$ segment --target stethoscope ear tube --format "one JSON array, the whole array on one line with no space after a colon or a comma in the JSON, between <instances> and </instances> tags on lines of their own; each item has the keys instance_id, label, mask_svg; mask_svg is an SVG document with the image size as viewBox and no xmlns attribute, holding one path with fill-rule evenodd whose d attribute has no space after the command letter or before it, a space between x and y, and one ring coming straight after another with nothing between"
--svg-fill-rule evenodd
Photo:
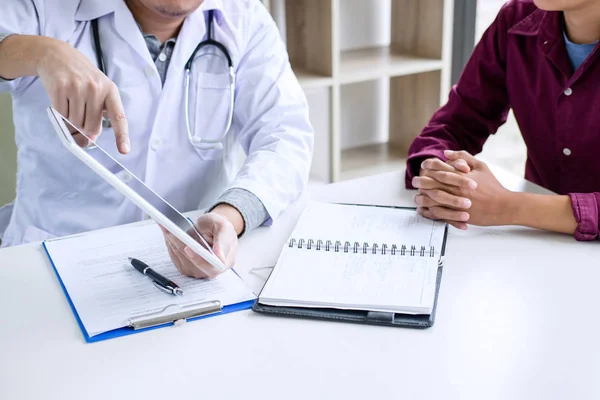
<instances>
[{"instance_id":1,"label":"stethoscope ear tube","mask_svg":"<svg viewBox=\"0 0 600 400\"><path fill-rule=\"evenodd\" d=\"M93 34L95 50L97 62L98 67L101 72L106 75L106 67L104 61L100 38L99 33L98 23L98 19L93 19L91 22ZM107 118L103 114L102 119L102 128L112 128L112 122Z\"/></svg>"}]
</instances>

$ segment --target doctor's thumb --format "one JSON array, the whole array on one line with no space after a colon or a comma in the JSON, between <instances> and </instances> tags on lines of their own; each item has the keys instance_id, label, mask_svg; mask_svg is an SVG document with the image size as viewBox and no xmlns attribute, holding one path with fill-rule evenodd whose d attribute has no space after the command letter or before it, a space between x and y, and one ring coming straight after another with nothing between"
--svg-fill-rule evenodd
<instances>
[{"instance_id":1,"label":"doctor's thumb","mask_svg":"<svg viewBox=\"0 0 600 400\"><path fill-rule=\"evenodd\" d=\"M225 263L226 257L220 242L217 238L215 238L212 245L212 249L216 256L224 263Z\"/></svg>"},{"instance_id":2,"label":"doctor's thumb","mask_svg":"<svg viewBox=\"0 0 600 400\"><path fill-rule=\"evenodd\" d=\"M218 258L222 261L226 268L232 267L231 257L232 259L234 247L226 235L222 236L217 233L213 239L212 247L213 251Z\"/></svg>"}]
</instances>

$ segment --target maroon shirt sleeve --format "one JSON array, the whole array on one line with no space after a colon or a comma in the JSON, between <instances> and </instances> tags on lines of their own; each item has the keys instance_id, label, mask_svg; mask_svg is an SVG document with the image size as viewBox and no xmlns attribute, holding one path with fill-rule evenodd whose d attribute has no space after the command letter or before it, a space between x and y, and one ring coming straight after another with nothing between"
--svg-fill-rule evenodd
<instances>
[{"instance_id":1,"label":"maroon shirt sleeve","mask_svg":"<svg viewBox=\"0 0 600 400\"><path fill-rule=\"evenodd\" d=\"M598 239L599 235L599 213L598 211L600 203L600 193L570 193L569 196L570 197L573 214L577 223L577 229L574 236L577 241L590 241Z\"/></svg>"},{"instance_id":2,"label":"maroon shirt sleeve","mask_svg":"<svg viewBox=\"0 0 600 400\"><path fill-rule=\"evenodd\" d=\"M447 149L454 150L465 150L472 154L478 154L491 133L495 133L506 120L509 108L505 77L507 33L513 18L513 7L510 2L501 9L495 20L486 31L475 48L457 83L451 90L447 103L435 112L428 124L409 147L405 181L406 187L412 189L412 178L419 174L421 162L427 158L436 157L446 161L443 151Z\"/></svg>"}]
</instances>

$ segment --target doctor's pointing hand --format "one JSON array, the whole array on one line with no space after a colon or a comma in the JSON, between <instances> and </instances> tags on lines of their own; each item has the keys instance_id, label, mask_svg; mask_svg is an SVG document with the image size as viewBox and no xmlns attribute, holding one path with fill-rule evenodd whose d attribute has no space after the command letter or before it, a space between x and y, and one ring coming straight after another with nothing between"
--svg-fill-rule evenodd
<instances>
[{"instance_id":1,"label":"doctor's pointing hand","mask_svg":"<svg viewBox=\"0 0 600 400\"><path fill-rule=\"evenodd\" d=\"M284 43L271 16L259 0L13 0L4 5L0 18L0 90L11 93L19 157L17 199L0 210L0 220L9 222L0 228L1 247L5 247L144 220L141 210L64 149L45 114L50 105L176 209L182 212L205 210L194 225L228 269L234 265L239 238L258 227L271 225L286 207L300 195L306 187L312 156L314 139L306 98L291 68ZM163 230L166 248L179 272L199 278L215 276L218 272L167 231ZM108 157L101 162L134 190L142 186ZM88 148L86 137L73 131L77 144Z\"/></svg>"},{"instance_id":2,"label":"doctor's pointing hand","mask_svg":"<svg viewBox=\"0 0 600 400\"><path fill-rule=\"evenodd\" d=\"M39 38L37 45L43 48L40 52L43 56L29 67L33 73L37 73L44 88L48 94L55 109L91 139L95 141L101 133L101 122L104 110L112 123L119 151L124 154L130 150L127 122L117 86L105 75L85 56L68 44L49 38ZM30 42L26 39L16 36L6 41L15 41L11 46L18 47L26 47ZM78 144L85 148L89 143L85 137L76 133L74 136ZM9 76L16 76L18 68L20 63L11 63L15 73L11 73L9 64L7 70Z\"/></svg>"}]
</instances>

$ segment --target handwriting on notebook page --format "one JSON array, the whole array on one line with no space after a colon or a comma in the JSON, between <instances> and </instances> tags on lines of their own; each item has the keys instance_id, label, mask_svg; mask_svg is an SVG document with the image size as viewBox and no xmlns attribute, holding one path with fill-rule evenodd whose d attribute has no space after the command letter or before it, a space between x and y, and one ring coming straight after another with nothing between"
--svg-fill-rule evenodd
<instances>
[{"instance_id":1,"label":"handwriting on notebook page","mask_svg":"<svg viewBox=\"0 0 600 400\"><path fill-rule=\"evenodd\" d=\"M265 288L263 295L270 298L280 298L297 302L318 303L325 305L339 304L372 306L371 309L389 310L390 307L431 307L433 301L438 267L436 259L419 257L365 254L359 253L330 252L293 248L285 248L280 261L281 268L276 269Z\"/></svg>"}]
</instances>

